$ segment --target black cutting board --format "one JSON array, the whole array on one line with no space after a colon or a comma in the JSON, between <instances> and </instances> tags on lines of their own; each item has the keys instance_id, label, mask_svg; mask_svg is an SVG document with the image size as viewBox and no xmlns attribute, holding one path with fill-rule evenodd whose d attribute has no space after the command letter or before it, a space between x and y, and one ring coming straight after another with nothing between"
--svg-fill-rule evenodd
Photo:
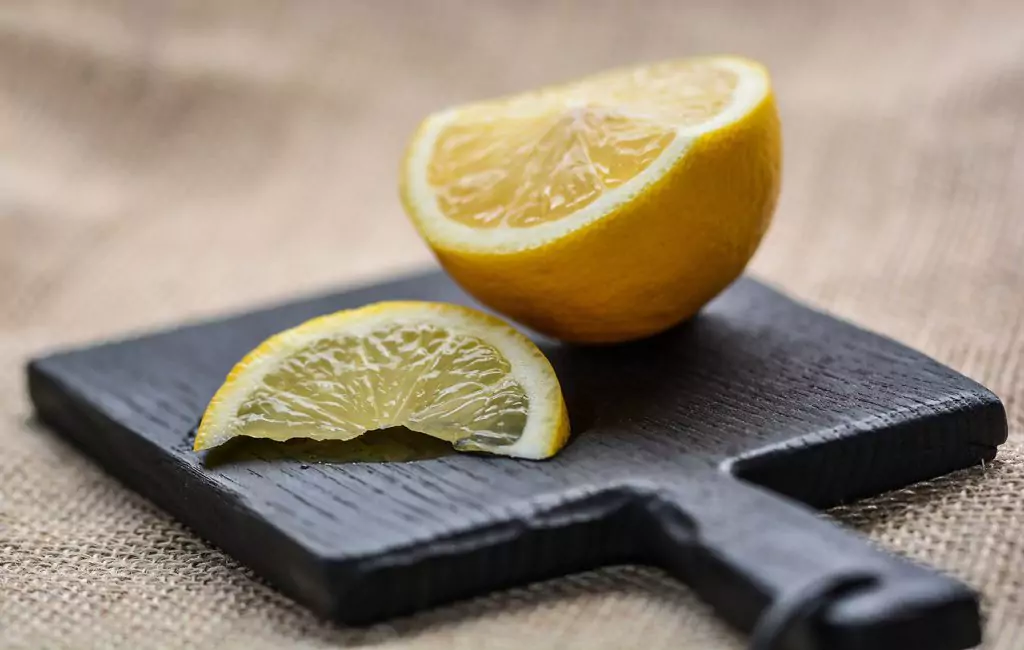
<instances>
[{"instance_id":1,"label":"black cutting board","mask_svg":"<svg viewBox=\"0 0 1024 650\"><path fill-rule=\"evenodd\" d=\"M432 273L34 360L27 373L37 416L130 486L319 614L345 623L366 623L498 588L607 564L640 562L658 565L690 584L732 624L755 633L752 647L880 650L909 648L962 649L980 641L976 594L952 579L883 552L803 506L826 507L990 460L1007 435L1004 409L996 396L975 382L911 349L806 308L753 280L741 279L690 322L650 340L614 347L578 348L541 341L563 384L575 433L568 447L552 460L540 462L447 453L428 439L399 455L396 444L411 434L392 431L367 447L239 440L203 459L191 451L191 434L207 402L232 365L266 336L317 315L384 299L417 299L471 302L442 274Z\"/></svg>"}]
</instances>

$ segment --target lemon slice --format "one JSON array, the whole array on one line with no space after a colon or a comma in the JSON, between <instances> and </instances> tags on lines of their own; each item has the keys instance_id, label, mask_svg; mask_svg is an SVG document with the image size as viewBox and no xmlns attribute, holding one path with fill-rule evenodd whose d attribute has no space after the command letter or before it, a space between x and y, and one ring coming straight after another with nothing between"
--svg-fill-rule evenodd
<instances>
[{"instance_id":1,"label":"lemon slice","mask_svg":"<svg viewBox=\"0 0 1024 650\"><path fill-rule=\"evenodd\" d=\"M451 108L427 117L410 140L401 171L400 187L404 208L446 269L467 290L490 307L537 330L564 339L591 342L614 342L651 335L692 315L740 274L763 237L775 206L781 161L780 131L768 74L761 64L737 57L704 57L621 69L515 96Z\"/></svg>"},{"instance_id":2,"label":"lemon slice","mask_svg":"<svg viewBox=\"0 0 1024 650\"><path fill-rule=\"evenodd\" d=\"M350 440L372 430L400 426L451 442L457 450L536 459L552 456L566 443L569 431L568 418L557 377L548 361L533 343L501 320L466 307L430 302L385 302L314 319L267 339L235 366L206 409L193 446L196 451L212 448L238 436L273 439Z\"/></svg>"}]
</instances>

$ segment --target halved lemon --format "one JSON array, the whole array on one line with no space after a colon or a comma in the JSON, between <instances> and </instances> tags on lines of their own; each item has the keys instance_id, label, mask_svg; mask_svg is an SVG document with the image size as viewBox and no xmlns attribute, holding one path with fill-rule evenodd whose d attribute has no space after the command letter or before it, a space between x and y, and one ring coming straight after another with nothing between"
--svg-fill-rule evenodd
<instances>
[{"instance_id":1,"label":"halved lemon","mask_svg":"<svg viewBox=\"0 0 1024 650\"><path fill-rule=\"evenodd\" d=\"M207 407L193 444L196 451L212 448L238 436L273 439L350 440L372 430L400 426L451 442L457 450L538 459L551 456L565 445L569 432L568 417L557 378L548 360L531 341L501 320L478 311L450 304L423 302L385 302L317 318L268 338L236 365Z\"/></svg>"},{"instance_id":2,"label":"halved lemon","mask_svg":"<svg viewBox=\"0 0 1024 650\"><path fill-rule=\"evenodd\" d=\"M767 229L779 190L781 135L768 73L761 64L737 57L704 57L615 70L570 83L510 97L451 108L427 117L412 137L401 168L400 187L404 208L450 275L484 304L543 333L575 342L613 342L643 337L663 330L692 315L742 273Z\"/></svg>"}]
</instances>

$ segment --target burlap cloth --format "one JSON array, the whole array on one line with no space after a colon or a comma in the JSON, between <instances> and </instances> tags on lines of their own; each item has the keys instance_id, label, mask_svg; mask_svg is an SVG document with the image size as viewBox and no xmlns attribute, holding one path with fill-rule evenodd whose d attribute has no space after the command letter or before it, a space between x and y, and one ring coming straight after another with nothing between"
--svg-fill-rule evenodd
<instances>
[{"instance_id":1,"label":"burlap cloth","mask_svg":"<svg viewBox=\"0 0 1024 650\"><path fill-rule=\"evenodd\" d=\"M396 199L396 166L403 143L421 115L446 104L530 87L627 62L706 52L737 52L765 60L776 78L786 140L785 181L777 218L752 270L799 297L915 346L989 385L1007 404L1012 435L994 463L831 513L884 546L953 573L984 593L988 648L1024 648L1024 184L1024 2L814 2L682 3L452 2L3 0L0 9L0 640L2 648L318 648L367 645L431 649L568 648L740 649L744 639L721 625L684 586L646 569L612 569L501 593L362 631L340 629L320 622L106 475L52 434L33 425L23 386L23 361L55 345L82 342L380 276L430 263L430 256L405 221Z\"/></svg>"}]
</instances>

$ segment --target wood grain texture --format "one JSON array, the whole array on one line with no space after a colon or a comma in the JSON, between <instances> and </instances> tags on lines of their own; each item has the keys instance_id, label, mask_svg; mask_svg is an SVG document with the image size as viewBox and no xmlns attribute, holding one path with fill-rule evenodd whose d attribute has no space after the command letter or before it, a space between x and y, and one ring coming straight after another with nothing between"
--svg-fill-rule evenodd
<instances>
[{"instance_id":1,"label":"wood grain texture","mask_svg":"<svg viewBox=\"0 0 1024 650\"><path fill-rule=\"evenodd\" d=\"M563 382L575 432L571 445L549 462L533 462L454 454L433 454L405 462L326 462L243 443L205 460L191 452L190 432L230 366L265 337L315 315L383 299L470 301L443 275L432 273L39 359L29 365L29 387L38 415L125 482L318 613L350 624L372 621L493 589L605 564L632 562L656 563L693 585L730 622L749 631L769 609L837 576L868 576L868 586L835 594L808 620L787 627L775 647L795 647L805 637L826 648L965 648L979 641L977 602L971 590L948 578L875 550L858 537L819 518L806 504L822 508L992 459L1007 433L1003 406L987 389L917 352L797 304L751 279L738 282L691 322L648 341L608 348L575 348L540 340Z\"/></svg>"}]
</instances>

